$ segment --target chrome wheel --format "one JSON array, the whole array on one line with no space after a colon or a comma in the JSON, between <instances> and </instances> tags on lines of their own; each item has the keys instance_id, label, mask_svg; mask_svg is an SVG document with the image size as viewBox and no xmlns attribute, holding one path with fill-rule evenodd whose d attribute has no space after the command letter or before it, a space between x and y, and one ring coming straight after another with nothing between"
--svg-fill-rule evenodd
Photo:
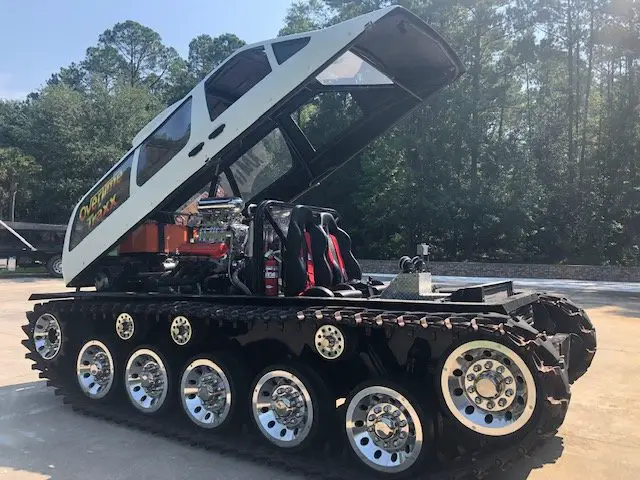
<instances>
[{"instance_id":1,"label":"chrome wheel","mask_svg":"<svg viewBox=\"0 0 640 480\"><path fill-rule=\"evenodd\" d=\"M324 358L328 360L334 360L341 356L345 349L345 339L341 330L335 326L327 324L322 326L316 331L315 340L315 346L318 353Z\"/></svg>"},{"instance_id":2,"label":"chrome wheel","mask_svg":"<svg viewBox=\"0 0 640 480\"><path fill-rule=\"evenodd\" d=\"M135 324L133 319L131 315L125 312L118 315L115 326L118 337L123 340L127 340L131 339L134 334L135 330Z\"/></svg>"},{"instance_id":3,"label":"chrome wheel","mask_svg":"<svg viewBox=\"0 0 640 480\"><path fill-rule=\"evenodd\" d=\"M308 436L312 428L314 417L314 407L309 390L304 384L299 377L288 371L282 370L273 370L264 374L257 382L252 395L252 408L254 419L261 433L270 441L279 447L290 448L301 444Z\"/></svg>"},{"instance_id":4,"label":"chrome wheel","mask_svg":"<svg viewBox=\"0 0 640 480\"><path fill-rule=\"evenodd\" d=\"M60 324L56 318L50 313L45 313L37 319L34 326L33 339L36 350L44 360L51 360L57 356L60 351L62 340L62 333Z\"/></svg>"},{"instance_id":5,"label":"chrome wheel","mask_svg":"<svg viewBox=\"0 0 640 480\"><path fill-rule=\"evenodd\" d=\"M136 351L131 355L127 363L125 371L125 380L127 393L133 405L139 410L145 413L151 413L155 412L162 407L167 397L167 392L169 385L169 380L166 367L159 355L152 350L143 348Z\"/></svg>"},{"instance_id":6,"label":"chrome wheel","mask_svg":"<svg viewBox=\"0 0 640 480\"><path fill-rule=\"evenodd\" d=\"M455 418L468 428L482 434L492 436L503 436L517 431L527 423L533 414L536 404L536 386L532 373L522 358L509 348L499 343L485 340L467 342L455 349L446 359L441 376L441 386L445 403Z\"/></svg>"},{"instance_id":7,"label":"chrome wheel","mask_svg":"<svg viewBox=\"0 0 640 480\"><path fill-rule=\"evenodd\" d=\"M412 466L418 459L423 447L423 428L417 412L408 399L394 389L383 386L370 386L361 390L354 395L347 406L345 424L347 437L352 448L360 460L372 469L386 473L402 472Z\"/></svg>"},{"instance_id":8,"label":"chrome wheel","mask_svg":"<svg viewBox=\"0 0 640 480\"><path fill-rule=\"evenodd\" d=\"M182 316L178 316L173 319L171 324L170 331L172 340L178 345L182 346L187 344L190 340L192 336L192 327L190 321L186 317Z\"/></svg>"},{"instance_id":9,"label":"chrome wheel","mask_svg":"<svg viewBox=\"0 0 640 480\"><path fill-rule=\"evenodd\" d=\"M101 341L93 340L86 343L80 351L77 359L76 370L78 383L83 393L92 399L100 399L105 397L111 389L114 379L114 365L112 356L108 348Z\"/></svg>"},{"instance_id":10,"label":"chrome wheel","mask_svg":"<svg viewBox=\"0 0 640 480\"><path fill-rule=\"evenodd\" d=\"M229 415L232 399L232 394L229 380L220 366L208 358L201 358L193 361L185 368L181 379L182 404L185 411L190 420L200 427L211 429L215 428L223 424Z\"/></svg>"}]
</instances>

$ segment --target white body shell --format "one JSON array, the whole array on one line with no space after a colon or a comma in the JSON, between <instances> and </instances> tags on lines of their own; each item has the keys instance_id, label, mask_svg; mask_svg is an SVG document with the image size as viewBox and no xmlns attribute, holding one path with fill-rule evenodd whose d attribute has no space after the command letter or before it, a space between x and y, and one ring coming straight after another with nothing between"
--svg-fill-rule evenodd
<instances>
[{"instance_id":1,"label":"white body shell","mask_svg":"<svg viewBox=\"0 0 640 480\"><path fill-rule=\"evenodd\" d=\"M78 210L91 204L90 191L78 204L73 211L66 233L63 258L64 282L69 285L98 258L113 249L119 240L159 206L173 192L200 171L208 160L212 158L247 129L285 97L344 50L373 23L400 7L391 7L357 17L322 30L278 38L243 47L201 81L180 101L168 108L141 130L133 141L133 146L96 185L106 181L117 172L126 158L133 155L129 184L128 199L107 216L76 245L70 250L70 239ZM257 46L263 46L270 64L271 72L218 116L215 120L211 121L205 97L205 81L237 54ZM137 186L136 177L140 144L189 97L191 98L191 127L189 139L181 151L141 186ZM310 37L308 44L281 64L277 63L271 44L300 37ZM208 135L222 123L226 126L219 136L209 141ZM191 157L187 154L203 141L204 146L201 152ZM106 187L104 199L108 205L109 193Z\"/></svg>"}]
</instances>

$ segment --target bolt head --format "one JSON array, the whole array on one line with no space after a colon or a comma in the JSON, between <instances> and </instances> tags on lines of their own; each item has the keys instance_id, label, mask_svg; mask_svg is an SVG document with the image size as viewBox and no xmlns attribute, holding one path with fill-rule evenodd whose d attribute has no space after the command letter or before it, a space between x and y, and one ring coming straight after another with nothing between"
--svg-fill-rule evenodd
<instances>
[{"instance_id":1,"label":"bolt head","mask_svg":"<svg viewBox=\"0 0 640 480\"><path fill-rule=\"evenodd\" d=\"M407 424L408 423L404 420L402 420L399 422L399 426L401 427L405 427Z\"/></svg>"},{"instance_id":2,"label":"bolt head","mask_svg":"<svg viewBox=\"0 0 640 480\"><path fill-rule=\"evenodd\" d=\"M484 365L485 369L490 370L493 366L493 362L489 361L487 361Z\"/></svg>"},{"instance_id":3,"label":"bolt head","mask_svg":"<svg viewBox=\"0 0 640 480\"><path fill-rule=\"evenodd\" d=\"M377 406L374 408L374 412L379 414L379 412L380 414L382 410L381 407Z\"/></svg>"},{"instance_id":4,"label":"bolt head","mask_svg":"<svg viewBox=\"0 0 640 480\"><path fill-rule=\"evenodd\" d=\"M384 410L385 413L389 413L391 410L391 406L389 405L385 405Z\"/></svg>"},{"instance_id":5,"label":"bolt head","mask_svg":"<svg viewBox=\"0 0 640 480\"><path fill-rule=\"evenodd\" d=\"M376 419L375 415L372 414L368 416L368 420L370 421L374 421Z\"/></svg>"},{"instance_id":6,"label":"bolt head","mask_svg":"<svg viewBox=\"0 0 640 480\"><path fill-rule=\"evenodd\" d=\"M514 393L515 392L511 389L507 389L505 392L505 395L509 397L513 395Z\"/></svg>"},{"instance_id":7,"label":"bolt head","mask_svg":"<svg viewBox=\"0 0 640 480\"><path fill-rule=\"evenodd\" d=\"M479 405L482 403L482 399L480 397L476 397L475 399L475 403Z\"/></svg>"},{"instance_id":8,"label":"bolt head","mask_svg":"<svg viewBox=\"0 0 640 480\"><path fill-rule=\"evenodd\" d=\"M398 410L396 410L393 415L395 416L393 417L399 417L401 414L402 413Z\"/></svg>"},{"instance_id":9,"label":"bolt head","mask_svg":"<svg viewBox=\"0 0 640 480\"><path fill-rule=\"evenodd\" d=\"M509 377L504 380L506 385L512 384L513 382L513 378L511 377Z\"/></svg>"},{"instance_id":10,"label":"bolt head","mask_svg":"<svg viewBox=\"0 0 640 480\"><path fill-rule=\"evenodd\" d=\"M474 371L476 372L480 372L482 368L481 367L480 365L475 365L473 368Z\"/></svg>"},{"instance_id":11,"label":"bolt head","mask_svg":"<svg viewBox=\"0 0 640 480\"><path fill-rule=\"evenodd\" d=\"M495 403L491 401L490 400L487 404L487 408L489 409L493 409L495 407Z\"/></svg>"},{"instance_id":12,"label":"bolt head","mask_svg":"<svg viewBox=\"0 0 640 480\"><path fill-rule=\"evenodd\" d=\"M466 377L468 381L474 381L475 379L475 375L473 374L468 374L467 377Z\"/></svg>"},{"instance_id":13,"label":"bolt head","mask_svg":"<svg viewBox=\"0 0 640 480\"><path fill-rule=\"evenodd\" d=\"M503 373L505 369L504 366L500 365L502 366L497 367L497 369L496 369L498 373L502 374Z\"/></svg>"},{"instance_id":14,"label":"bolt head","mask_svg":"<svg viewBox=\"0 0 640 480\"><path fill-rule=\"evenodd\" d=\"M503 398L499 400L498 403L500 407L504 407L505 406L507 402L506 399Z\"/></svg>"},{"instance_id":15,"label":"bolt head","mask_svg":"<svg viewBox=\"0 0 640 480\"><path fill-rule=\"evenodd\" d=\"M475 387L473 386L471 386L467 388L467 392L470 393L474 393L475 391Z\"/></svg>"}]
</instances>

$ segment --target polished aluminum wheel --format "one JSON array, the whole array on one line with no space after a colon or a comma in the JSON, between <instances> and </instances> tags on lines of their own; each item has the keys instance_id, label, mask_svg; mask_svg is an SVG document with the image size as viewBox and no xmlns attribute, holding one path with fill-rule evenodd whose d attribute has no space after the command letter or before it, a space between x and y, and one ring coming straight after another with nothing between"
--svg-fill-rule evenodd
<instances>
[{"instance_id":1,"label":"polished aluminum wheel","mask_svg":"<svg viewBox=\"0 0 640 480\"><path fill-rule=\"evenodd\" d=\"M299 445L307 438L312 428L314 416L314 407L309 390L304 384L299 377L290 372L283 370L274 370L266 373L258 380L252 395L252 408L254 419L261 433L270 441L279 447L290 448Z\"/></svg>"},{"instance_id":2,"label":"polished aluminum wheel","mask_svg":"<svg viewBox=\"0 0 640 480\"><path fill-rule=\"evenodd\" d=\"M187 344L190 340L192 336L192 327L190 321L186 317L182 316L178 316L173 319L171 324L170 331L172 340L178 345L182 346Z\"/></svg>"},{"instance_id":3,"label":"polished aluminum wheel","mask_svg":"<svg viewBox=\"0 0 640 480\"><path fill-rule=\"evenodd\" d=\"M220 366L208 358L201 358L193 361L185 368L181 380L182 404L186 414L195 424L201 427L211 429L218 427L223 424L228 417L231 410L232 394L229 380Z\"/></svg>"},{"instance_id":4,"label":"polished aluminum wheel","mask_svg":"<svg viewBox=\"0 0 640 480\"><path fill-rule=\"evenodd\" d=\"M76 367L77 379L80 387L84 394L93 399L99 399L103 398L108 394L112 387L114 379L114 365L112 356L108 348L101 341L93 340L86 343L81 349L78 355Z\"/></svg>"},{"instance_id":5,"label":"polished aluminum wheel","mask_svg":"<svg viewBox=\"0 0 640 480\"><path fill-rule=\"evenodd\" d=\"M135 330L135 323L131 315L125 312L124 312L117 316L115 328L118 337L123 340L127 340L131 339L134 334Z\"/></svg>"},{"instance_id":6,"label":"polished aluminum wheel","mask_svg":"<svg viewBox=\"0 0 640 480\"><path fill-rule=\"evenodd\" d=\"M503 436L517 431L527 423L533 414L536 403L536 386L532 373L522 358L503 344L486 340L479 340L466 343L455 349L446 359L441 376L441 386L445 403L455 418L468 428L482 434L492 436Z\"/></svg>"},{"instance_id":7,"label":"polished aluminum wheel","mask_svg":"<svg viewBox=\"0 0 640 480\"><path fill-rule=\"evenodd\" d=\"M125 381L127 393L133 405L139 410L146 413L152 413L160 409L163 404L166 400L169 383L167 369L159 355L155 352L149 349L139 349L130 356L125 369Z\"/></svg>"},{"instance_id":8,"label":"polished aluminum wheel","mask_svg":"<svg viewBox=\"0 0 640 480\"><path fill-rule=\"evenodd\" d=\"M36 320L33 333L33 339L36 350L43 359L50 360L57 356L60 351L62 340L62 333L60 324L56 318L50 313L45 313Z\"/></svg>"},{"instance_id":9,"label":"polished aluminum wheel","mask_svg":"<svg viewBox=\"0 0 640 480\"><path fill-rule=\"evenodd\" d=\"M394 389L383 386L370 386L361 390L354 395L347 405L345 426L347 437L352 448L360 460L372 469L386 473L402 472L412 466L417 460L423 447L423 431L420 419L414 407L408 399Z\"/></svg>"},{"instance_id":10,"label":"polished aluminum wheel","mask_svg":"<svg viewBox=\"0 0 640 480\"><path fill-rule=\"evenodd\" d=\"M341 356L345 349L345 338L341 330L335 326L326 324L317 329L315 337L315 346L318 353L324 358L328 360L335 360Z\"/></svg>"}]
</instances>

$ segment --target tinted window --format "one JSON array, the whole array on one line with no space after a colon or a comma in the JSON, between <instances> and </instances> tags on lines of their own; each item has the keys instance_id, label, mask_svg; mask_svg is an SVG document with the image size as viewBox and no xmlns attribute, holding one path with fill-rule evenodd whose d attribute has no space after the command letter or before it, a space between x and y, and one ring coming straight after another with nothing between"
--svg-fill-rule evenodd
<instances>
[{"instance_id":1,"label":"tinted window","mask_svg":"<svg viewBox=\"0 0 640 480\"><path fill-rule=\"evenodd\" d=\"M288 59L308 44L310 40L310 36L296 39L287 40L272 44L273 51L278 64L282 64Z\"/></svg>"},{"instance_id":2,"label":"tinted window","mask_svg":"<svg viewBox=\"0 0 640 480\"><path fill-rule=\"evenodd\" d=\"M241 52L230 59L206 81L205 86L207 105L211 120L215 119L231 105L269 74L271 69L263 46Z\"/></svg>"},{"instance_id":3,"label":"tinted window","mask_svg":"<svg viewBox=\"0 0 640 480\"><path fill-rule=\"evenodd\" d=\"M76 246L105 219L121 206L129 198L130 184L130 178L133 156L132 152L116 169L91 191L77 211L74 219L69 248L71 250Z\"/></svg>"},{"instance_id":4,"label":"tinted window","mask_svg":"<svg viewBox=\"0 0 640 480\"><path fill-rule=\"evenodd\" d=\"M242 198L246 201L253 197L286 173L292 166L292 158L291 153L280 130L276 128L254 146L236 160L230 167L232 175L238 186Z\"/></svg>"},{"instance_id":5,"label":"tinted window","mask_svg":"<svg viewBox=\"0 0 640 480\"><path fill-rule=\"evenodd\" d=\"M147 181L165 165L181 150L182 150L189 140L191 128L191 98L181 105L162 125L141 144L137 170L137 184L141 186Z\"/></svg>"}]
</instances>

